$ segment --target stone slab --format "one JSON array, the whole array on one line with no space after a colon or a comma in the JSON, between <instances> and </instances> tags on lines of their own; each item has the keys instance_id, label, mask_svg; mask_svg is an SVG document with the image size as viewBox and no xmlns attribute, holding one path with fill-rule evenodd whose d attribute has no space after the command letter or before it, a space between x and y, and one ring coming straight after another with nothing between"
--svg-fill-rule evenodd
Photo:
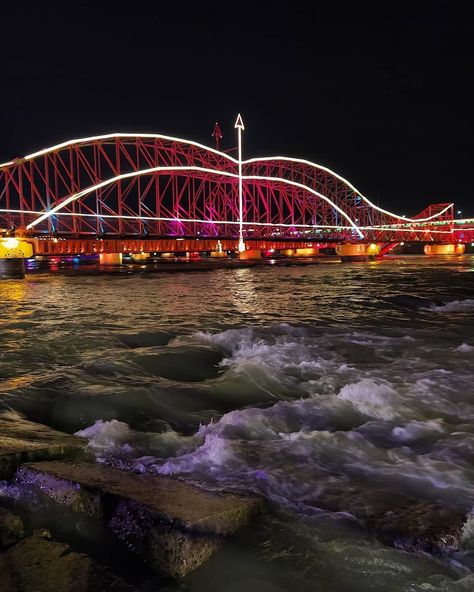
<instances>
[{"instance_id":1,"label":"stone slab","mask_svg":"<svg viewBox=\"0 0 474 592\"><path fill-rule=\"evenodd\" d=\"M464 511L439 501L413 499L405 495L379 489L362 484L342 484L323 477L319 480L320 492L318 498L313 504L330 511L351 513L383 543L409 551L426 552L439 556L462 549L462 530L467 518Z\"/></svg>"},{"instance_id":2,"label":"stone slab","mask_svg":"<svg viewBox=\"0 0 474 592\"><path fill-rule=\"evenodd\" d=\"M29 421L13 412L1 412L0 417L0 479L8 479L12 477L20 463L68 457L81 453L85 449L87 442L81 438L57 431L44 425Z\"/></svg>"},{"instance_id":3,"label":"stone slab","mask_svg":"<svg viewBox=\"0 0 474 592\"><path fill-rule=\"evenodd\" d=\"M209 492L176 479L159 476L129 473L101 465L84 462L52 462L29 463L19 468L16 479L20 482L39 487L42 491L60 503L68 505L74 510L102 519L106 525L138 555L160 572L177 577L184 576L207 560L229 535L248 523L254 514L260 509L262 502L257 498L224 493Z\"/></svg>"},{"instance_id":4,"label":"stone slab","mask_svg":"<svg viewBox=\"0 0 474 592\"><path fill-rule=\"evenodd\" d=\"M19 517L14 515L4 508L0 507L0 550L8 547L19 541L24 535L24 530L23 521Z\"/></svg>"},{"instance_id":5,"label":"stone slab","mask_svg":"<svg viewBox=\"0 0 474 592\"><path fill-rule=\"evenodd\" d=\"M135 588L129 585L102 566L95 562L86 555L72 551L68 545L62 543L52 542L36 536L32 536L21 541L0 555L0 592L23 592L27 591L36 592L136 592Z\"/></svg>"}]
</instances>

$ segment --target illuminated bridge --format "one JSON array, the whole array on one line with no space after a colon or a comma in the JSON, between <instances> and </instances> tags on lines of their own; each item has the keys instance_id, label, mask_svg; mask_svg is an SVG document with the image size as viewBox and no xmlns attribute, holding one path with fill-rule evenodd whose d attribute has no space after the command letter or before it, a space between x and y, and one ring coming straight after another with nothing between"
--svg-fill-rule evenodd
<instances>
[{"instance_id":1,"label":"illuminated bridge","mask_svg":"<svg viewBox=\"0 0 474 592\"><path fill-rule=\"evenodd\" d=\"M0 231L4 237L18 237L33 244L35 254L64 253L202 250L250 250L272 245L278 247L311 246L314 242L357 243L390 243L413 240L438 243L467 242L474 239L474 224L463 227L455 224L452 203L433 204L410 219L376 206L347 180L328 168L303 159L275 156L242 160L241 146L242 120L239 115L236 124L239 139L238 159L227 153L189 140L157 134L116 133L67 141L0 165Z\"/></svg>"}]
</instances>

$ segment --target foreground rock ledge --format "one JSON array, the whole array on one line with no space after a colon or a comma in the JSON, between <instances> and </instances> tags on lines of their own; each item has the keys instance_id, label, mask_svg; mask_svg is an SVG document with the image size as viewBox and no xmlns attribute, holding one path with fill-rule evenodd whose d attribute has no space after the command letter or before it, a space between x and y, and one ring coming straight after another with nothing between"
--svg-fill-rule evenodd
<instances>
[{"instance_id":1,"label":"foreground rock ledge","mask_svg":"<svg viewBox=\"0 0 474 592\"><path fill-rule=\"evenodd\" d=\"M36 535L23 540L0 555L0 592L109 592L134 592L135 588L129 585L102 566L96 563L84 554L73 552L68 545L44 540Z\"/></svg>"},{"instance_id":2,"label":"foreground rock ledge","mask_svg":"<svg viewBox=\"0 0 474 592\"><path fill-rule=\"evenodd\" d=\"M23 462L75 457L83 453L86 443L83 439L60 432L46 426L27 420L14 412L0 412L0 480L11 478L19 465Z\"/></svg>"},{"instance_id":3,"label":"foreground rock ledge","mask_svg":"<svg viewBox=\"0 0 474 592\"><path fill-rule=\"evenodd\" d=\"M0 507L0 551L12 545L20 540L24 535L24 528L23 521L18 516L14 515L4 508Z\"/></svg>"},{"instance_id":4,"label":"foreground rock ledge","mask_svg":"<svg viewBox=\"0 0 474 592\"><path fill-rule=\"evenodd\" d=\"M17 472L18 481L39 487L46 494L58 502L69 506L74 510L99 518L135 553L160 572L177 577L183 576L204 563L228 536L247 523L260 508L262 503L259 499L230 494L209 492L172 478L128 473L105 466L84 462L67 462L52 461L25 464Z\"/></svg>"}]
</instances>

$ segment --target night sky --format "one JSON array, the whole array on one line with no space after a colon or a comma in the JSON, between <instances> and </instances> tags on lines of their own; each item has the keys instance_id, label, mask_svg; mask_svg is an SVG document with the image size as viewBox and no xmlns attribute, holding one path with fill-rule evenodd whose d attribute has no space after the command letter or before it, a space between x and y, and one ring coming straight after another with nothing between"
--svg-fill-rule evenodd
<instances>
[{"instance_id":1,"label":"night sky","mask_svg":"<svg viewBox=\"0 0 474 592\"><path fill-rule=\"evenodd\" d=\"M0 42L1 58L0 162L75 137L118 131L167 133L213 145L210 135L215 121L222 123L224 149L235 145L233 124L240 110L246 124L244 157L282 154L314 160L338 171L375 202L406 215L414 214L429 203L452 201L467 215L474 215L471 184L474 155L474 102L473 98L474 12L470 2L455 1L367 2L308 2L286 1L243 3L106 1L67 1L61 2L10 3L2 5Z\"/></svg>"}]
</instances>

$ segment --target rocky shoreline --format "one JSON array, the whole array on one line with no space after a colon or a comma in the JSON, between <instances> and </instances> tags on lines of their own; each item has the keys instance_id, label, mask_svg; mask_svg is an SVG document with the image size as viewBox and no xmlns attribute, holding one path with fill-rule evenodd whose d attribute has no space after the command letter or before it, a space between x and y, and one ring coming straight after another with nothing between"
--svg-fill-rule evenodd
<instances>
[{"instance_id":1,"label":"rocky shoreline","mask_svg":"<svg viewBox=\"0 0 474 592\"><path fill-rule=\"evenodd\" d=\"M27 590L41 592L131 590L136 588L94 557L78 551L64 540L52 540L47 515L40 527L33 528L25 522L16 510L21 504L11 502L9 488L13 487L17 497L35 494L56 504L66 511L93 521L124 549L124 553L163 577L181 578L200 566L239 529L248 524L265 505L257 496L245 496L222 492L210 492L173 478L129 473L96 463L89 455L84 440L23 419L20 427L7 412L0 415L0 480L6 485L0 496L0 592L17 592ZM362 487L349 486L344 491L331 485L331 478L325 483L322 477L319 506L332 512L344 512L350 514L375 537L385 544L409 551L429 553L441 559L463 550L463 531L467 518L466 513L438 502L423 502Z\"/></svg>"}]
</instances>

